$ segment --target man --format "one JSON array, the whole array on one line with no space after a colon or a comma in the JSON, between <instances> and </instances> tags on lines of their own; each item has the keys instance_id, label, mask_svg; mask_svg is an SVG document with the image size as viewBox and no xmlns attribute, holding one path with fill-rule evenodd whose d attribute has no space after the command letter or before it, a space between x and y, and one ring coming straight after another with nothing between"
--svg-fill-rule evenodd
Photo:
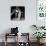
<instances>
[{"instance_id":1,"label":"man","mask_svg":"<svg viewBox=\"0 0 46 46\"><path fill-rule=\"evenodd\" d=\"M11 14L11 18L12 20L15 19L20 20L21 15L21 11L17 6L16 9L15 8Z\"/></svg>"}]
</instances>

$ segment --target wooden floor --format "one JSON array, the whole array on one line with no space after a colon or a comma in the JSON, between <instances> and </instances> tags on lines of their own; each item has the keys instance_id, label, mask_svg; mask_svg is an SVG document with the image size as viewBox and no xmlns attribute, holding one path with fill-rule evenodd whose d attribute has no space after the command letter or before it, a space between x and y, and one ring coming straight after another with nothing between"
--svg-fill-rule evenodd
<instances>
[{"instance_id":1,"label":"wooden floor","mask_svg":"<svg viewBox=\"0 0 46 46\"><path fill-rule=\"evenodd\" d=\"M37 46L37 43L32 42L31 44L30 42L30 46ZM13 42L7 44L9 45L6 46L15 46L15 43L11 43ZM4 46L4 45L3 41L2 44L0 41L0 46ZM46 46L46 43L45 43L41 46Z\"/></svg>"}]
</instances>

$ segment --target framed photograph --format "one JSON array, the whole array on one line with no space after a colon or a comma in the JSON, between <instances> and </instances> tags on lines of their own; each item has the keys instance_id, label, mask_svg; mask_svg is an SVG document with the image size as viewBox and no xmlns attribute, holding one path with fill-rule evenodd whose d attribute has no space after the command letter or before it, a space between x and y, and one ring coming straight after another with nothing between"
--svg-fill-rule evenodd
<instances>
[{"instance_id":1,"label":"framed photograph","mask_svg":"<svg viewBox=\"0 0 46 46\"><path fill-rule=\"evenodd\" d=\"M11 20L24 20L25 18L25 7L23 6L11 6Z\"/></svg>"}]
</instances>

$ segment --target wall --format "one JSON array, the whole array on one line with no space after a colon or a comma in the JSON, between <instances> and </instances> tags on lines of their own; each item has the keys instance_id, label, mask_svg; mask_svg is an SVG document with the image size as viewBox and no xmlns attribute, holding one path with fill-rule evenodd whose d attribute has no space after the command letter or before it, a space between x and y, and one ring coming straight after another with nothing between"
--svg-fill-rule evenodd
<instances>
[{"instance_id":1,"label":"wall","mask_svg":"<svg viewBox=\"0 0 46 46\"><path fill-rule=\"evenodd\" d=\"M19 28L19 32L29 32L31 37L32 37L32 33L36 31L32 31L31 26L32 24L36 24L36 0L1 0L0 3L0 34L3 34L5 32L10 32L9 28L18 26ZM10 18L10 7L13 6L25 6L25 20L23 21L11 21Z\"/></svg>"}]
</instances>

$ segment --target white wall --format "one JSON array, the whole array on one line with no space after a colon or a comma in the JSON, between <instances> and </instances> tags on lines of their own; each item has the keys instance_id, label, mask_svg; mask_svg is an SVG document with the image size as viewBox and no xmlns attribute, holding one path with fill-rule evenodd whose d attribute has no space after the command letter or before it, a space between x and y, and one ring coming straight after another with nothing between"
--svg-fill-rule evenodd
<instances>
[{"instance_id":1,"label":"white wall","mask_svg":"<svg viewBox=\"0 0 46 46\"><path fill-rule=\"evenodd\" d=\"M5 33L7 29L13 27L17 27L15 26L19 27L19 31L22 32L26 32L24 33L29 32L30 34L30 36L32 36L32 32L35 32L33 31L32 30L30 26L33 24L36 24L36 0L0 0L0 34L4 33L4 31ZM13 6L25 6L25 20L23 21L11 21L10 18L10 7ZM7 30L7 32L8 32L8 31Z\"/></svg>"}]
</instances>

